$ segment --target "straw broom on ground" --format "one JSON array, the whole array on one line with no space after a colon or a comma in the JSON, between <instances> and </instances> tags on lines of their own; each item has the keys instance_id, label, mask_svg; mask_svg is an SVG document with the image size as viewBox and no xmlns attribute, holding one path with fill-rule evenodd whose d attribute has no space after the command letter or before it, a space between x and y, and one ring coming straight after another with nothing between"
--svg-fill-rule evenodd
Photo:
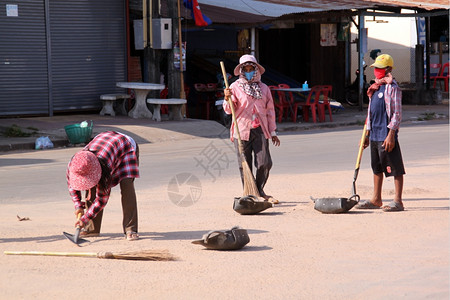
<instances>
[{"instance_id":1,"label":"straw broom on ground","mask_svg":"<svg viewBox=\"0 0 450 300\"><path fill-rule=\"evenodd\" d=\"M224 99L229 102L232 114L233 122L235 126L235 130L238 138L238 148L242 167L243 171L244 183L244 190L243 195L245 196L252 195L260 198L260 194L258 189L252 172L245 158L243 144L241 139L237 121L236 118L233 102L229 99ZM223 61L220 61L220 63L226 88L229 87L227 78L225 68Z\"/></svg>"},{"instance_id":2,"label":"straw broom on ground","mask_svg":"<svg viewBox=\"0 0 450 300\"><path fill-rule=\"evenodd\" d=\"M137 260L156 261L169 261L176 260L175 257L166 250L158 251L160 250L140 250L142 251L126 252L64 252L51 252L29 251L4 251L4 255L24 255L47 256L54 256L77 257L91 257L105 259Z\"/></svg>"}]
</instances>

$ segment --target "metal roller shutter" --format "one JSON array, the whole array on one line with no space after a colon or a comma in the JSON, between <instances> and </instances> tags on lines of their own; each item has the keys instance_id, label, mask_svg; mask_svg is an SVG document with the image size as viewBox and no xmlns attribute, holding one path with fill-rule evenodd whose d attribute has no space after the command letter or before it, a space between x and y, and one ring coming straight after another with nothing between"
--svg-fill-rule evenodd
<instances>
[{"instance_id":1,"label":"metal roller shutter","mask_svg":"<svg viewBox=\"0 0 450 300\"><path fill-rule=\"evenodd\" d=\"M124 1L106 1L76 0L78 1L50 1L50 21L51 39L52 93L54 111L63 111L67 110L101 108L101 103L99 99L100 94L124 90L115 87L117 81L126 81L126 54Z\"/></svg>"},{"instance_id":2,"label":"metal roller shutter","mask_svg":"<svg viewBox=\"0 0 450 300\"><path fill-rule=\"evenodd\" d=\"M117 81L126 81L126 59L125 4L123 0L99 0L95 1L83 0L25 0L7 2L18 6L18 16L7 16L6 4L0 4L0 116L19 115L51 115L55 112L96 109L100 109L101 105L99 98L100 94L123 91L115 86Z\"/></svg>"},{"instance_id":3,"label":"metal roller shutter","mask_svg":"<svg viewBox=\"0 0 450 300\"><path fill-rule=\"evenodd\" d=\"M47 55L44 0L29 0L27 1L16 1L6 2L17 6L18 16L7 16L7 11L4 0L0 8L0 115L12 115L45 114L49 112L49 103L47 61Z\"/></svg>"}]
</instances>

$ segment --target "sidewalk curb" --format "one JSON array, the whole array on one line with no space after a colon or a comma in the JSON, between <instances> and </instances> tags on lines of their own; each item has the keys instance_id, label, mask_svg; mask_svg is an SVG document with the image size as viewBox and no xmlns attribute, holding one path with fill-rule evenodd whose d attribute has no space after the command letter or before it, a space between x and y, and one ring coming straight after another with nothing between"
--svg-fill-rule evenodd
<instances>
[{"instance_id":1,"label":"sidewalk curb","mask_svg":"<svg viewBox=\"0 0 450 300\"><path fill-rule=\"evenodd\" d=\"M0 154L10 151L31 150L35 150L35 140L40 136L49 136L55 148L74 147L83 147L84 144L71 145L67 137L55 136L53 137L46 132L38 133L37 132L34 137L18 138L12 138L12 143L0 144ZM332 123L326 123L322 124L314 123L306 125L304 123L300 126L293 124L284 126L279 128L277 132L296 132L313 130L317 129L332 128L359 126L363 126L363 121L359 120L353 120L348 122ZM401 123L404 125L412 125L420 123L422 124L427 123L435 123L448 122L449 118L446 117L437 119L424 121L410 120L406 120ZM208 136L208 138L220 138L224 136L219 134Z\"/></svg>"},{"instance_id":2,"label":"sidewalk curb","mask_svg":"<svg viewBox=\"0 0 450 300\"><path fill-rule=\"evenodd\" d=\"M35 147L35 142L33 141L28 141L26 142L22 142L6 144L0 145L0 152L5 152L19 150L36 150ZM68 140L59 139L57 140L51 140L54 146L54 148L61 148L69 145L69 144Z\"/></svg>"}]
</instances>

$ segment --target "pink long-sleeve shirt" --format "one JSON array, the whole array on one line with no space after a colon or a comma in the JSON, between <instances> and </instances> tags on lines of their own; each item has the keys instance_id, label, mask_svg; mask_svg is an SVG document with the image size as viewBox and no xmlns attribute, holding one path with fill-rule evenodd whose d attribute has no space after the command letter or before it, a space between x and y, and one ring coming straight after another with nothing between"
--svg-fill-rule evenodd
<instances>
[{"instance_id":1,"label":"pink long-sleeve shirt","mask_svg":"<svg viewBox=\"0 0 450 300\"><path fill-rule=\"evenodd\" d=\"M262 97L261 99L257 99L245 93L243 89L238 85L239 80L245 80L243 79L239 79L231 84L230 87L232 94L231 100L233 102L241 140L248 141L249 139L250 131L252 128L252 122L253 114L255 113L260 123L263 132L266 138L270 139L272 135L275 135L276 128L274 103L272 97L271 92L267 85L259 81ZM237 137L235 130L234 119L230 128L230 137L232 141ZM228 101L224 101L223 106L224 110L227 114L231 114L231 109Z\"/></svg>"}]
</instances>

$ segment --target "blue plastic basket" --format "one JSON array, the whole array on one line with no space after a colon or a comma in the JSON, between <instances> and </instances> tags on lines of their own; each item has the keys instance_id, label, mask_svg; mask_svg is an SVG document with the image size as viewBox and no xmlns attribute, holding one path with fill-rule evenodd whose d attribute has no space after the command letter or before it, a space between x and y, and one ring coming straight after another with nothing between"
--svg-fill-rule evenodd
<instances>
[{"instance_id":1,"label":"blue plastic basket","mask_svg":"<svg viewBox=\"0 0 450 300\"><path fill-rule=\"evenodd\" d=\"M92 133L93 125L93 121L91 120L89 125L85 127L81 127L81 123L79 124L68 125L64 127L65 131L70 143L73 144L87 143L90 141Z\"/></svg>"}]
</instances>

